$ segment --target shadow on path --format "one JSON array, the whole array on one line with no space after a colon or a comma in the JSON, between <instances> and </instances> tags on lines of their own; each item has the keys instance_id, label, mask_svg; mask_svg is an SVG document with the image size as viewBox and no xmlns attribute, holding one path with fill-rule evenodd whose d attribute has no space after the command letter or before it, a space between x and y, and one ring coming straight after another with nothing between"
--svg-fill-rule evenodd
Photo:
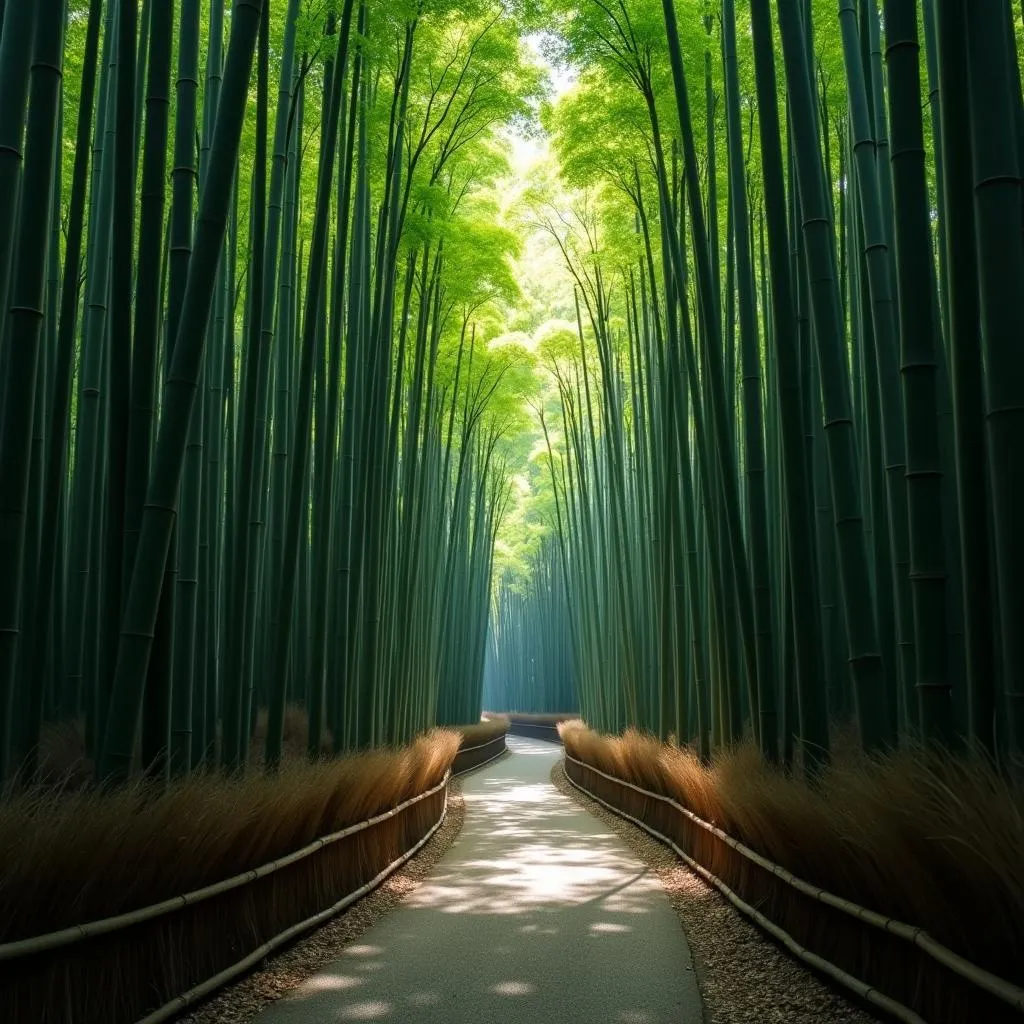
<instances>
[{"instance_id":1,"label":"shadow on path","mask_svg":"<svg viewBox=\"0 0 1024 1024\"><path fill-rule=\"evenodd\" d=\"M256 1024L323 1024L348 1021L502 1024L506 1022L622 1022L626 1024L701 1024L700 998L682 929L656 878L611 831L550 785L549 774L562 749L547 742L509 737L513 755L465 778L466 820L459 838L420 887L336 960L258 1016Z\"/></svg>"}]
</instances>

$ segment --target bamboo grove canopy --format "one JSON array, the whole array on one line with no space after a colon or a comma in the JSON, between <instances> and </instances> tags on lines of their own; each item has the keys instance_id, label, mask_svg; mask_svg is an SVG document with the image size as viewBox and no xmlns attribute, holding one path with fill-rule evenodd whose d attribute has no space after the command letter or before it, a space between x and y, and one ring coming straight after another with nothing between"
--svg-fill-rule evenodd
<instances>
[{"instance_id":1,"label":"bamboo grove canopy","mask_svg":"<svg viewBox=\"0 0 1024 1024\"><path fill-rule=\"evenodd\" d=\"M1016 757L1024 741L1024 365L1021 45L1021 10L1009 0L509 0L0 0L0 775L35 776L53 723L80 720L99 780L244 768L258 710L268 709L267 767L279 763L286 705L307 709L310 756L405 741L430 726L478 719L484 691L495 710L580 710L596 728L638 726L709 752L751 731L766 757L814 769L829 757L829 719L853 718L869 751L911 738Z\"/></svg>"}]
</instances>

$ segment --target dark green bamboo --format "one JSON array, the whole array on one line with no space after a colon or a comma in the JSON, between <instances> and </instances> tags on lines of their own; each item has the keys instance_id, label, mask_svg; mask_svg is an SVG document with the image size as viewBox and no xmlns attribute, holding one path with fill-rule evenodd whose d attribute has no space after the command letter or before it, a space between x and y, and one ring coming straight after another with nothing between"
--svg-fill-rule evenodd
<instances>
[{"instance_id":1,"label":"dark green bamboo","mask_svg":"<svg viewBox=\"0 0 1024 1024\"><path fill-rule=\"evenodd\" d=\"M30 102L25 145L25 176L20 196L19 229L16 242L18 256L10 292L10 308L3 317L3 333L10 345L5 367L5 388L0 425L0 562L8 568L0 576L0 776L5 777L14 766L9 763L21 616L21 583L26 567L26 524L31 449L44 311L46 270L51 232L39 229L50 222L58 131L63 59L64 13L61 0L46 0L37 5L31 69ZM42 719L42 680L38 680L32 692L33 721ZM29 737L19 737L19 750Z\"/></svg>"},{"instance_id":2,"label":"dark green bamboo","mask_svg":"<svg viewBox=\"0 0 1024 1024\"><path fill-rule=\"evenodd\" d=\"M993 568L990 564L991 537L988 489L976 241L971 152L962 140L971 138L971 114L968 102L964 12L960 4L938 4L936 11L941 124L941 153L944 183L942 212L948 277L947 292L949 341L956 447L957 490L969 697L969 727L972 738L992 753L996 746L996 662L994 633Z\"/></svg>"},{"instance_id":3,"label":"dark green bamboo","mask_svg":"<svg viewBox=\"0 0 1024 1024\"><path fill-rule=\"evenodd\" d=\"M250 691L253 676L256 645L258 530L262 495L263 439L258 427L266 420L260 406L266 395L265 381L269 376L269 354L264 346L263 311L267 297L264 276L268 265L276 266L276 253L266 252L266 172L268 77L269 52L261 36L258 62L256 143L253 170L251 217L251 257L248 277L245 334L247 342L242 352L241 395L231 516L234 525L229 541L228 599L231 610L228 625L223 732L222 764L228 772L241 772L247 747Z\"/></svg>"},{"instance_id":4,"label":"dark green bamboo","mask_svg":"<svg viewBox=\"0 0 1024 1024\"><path fill-rule=\"evenodd\" d=\"M919 50L915 4L906 0L885 0L885 22L895 215L896 266L899 302L904 423L907 446L907 484L916 663L916 678L921 730L925 739L949 744L954 728L951 694L947 615L943 479L936 375L936 347L941 345L933 318L933 265L920 94Z\"/></svg>"},{"instance_id":5,"label":"dark green bamboo","mask_svg":"<svg viewBox=\"0 0 1024 1024\"><path fill-rule=\"evenodd\" d=\"M126 565L125 553L126 489L130 408L133 329L132 321L134 270L135 189L137 156L136 111L138 9L133 1L117 5L116 73L114 95L115 125L114 129L110 307L109 314L109 351L107 356L106 453L101 586L102 602L99 623L99 671L103 692L99 706L103 708L117 658L118 632L124 606Z\"/></svg>"},{"instance_id":6,"label":"dark green bamboo","mask_svg":"<svg viewBox=\"0 0 1024 1024\"><path fill-rule=\"evenodd\" d=\"M739 516L740 511L734 452L730 439L733 434L727 423L725 391L721 361L721 330L715 298L704 213L700 202L698 166L691 125L686 81L674 8L670 0L662 0L667 34L677 110L682 138L687 186L687 199L694 238L699 304L705 340L703 347L710 373L708 388L711 398L711 414L716 440L717 456L725 498L722 509L725 519L727 547L731 563L746 672L747 691L756 736L759 740L760 709L758 704L756 643L752 585ZM679 272L678 257L675 270Z\"/></svg>"},{"instance_id":7,"label":"dark green bamboo","mask_svg":"<svg viewBox=\"0 0 1024 1024\"><path fill-rule=\"evenodd\" d=\"M60 294L60 311L46 460L41 536L49 538L56 536L68 485L67 469L72 400L72 378L78 320L79 286L94 104L102 9L102 0L91 0L88 14L71 196L69 205L67 241ZM72 660L67 648L71 632L48 625L63 618L65 610L57 599L61 544L41 544L36 599L33 620L35 631L31 665L27 679L42 679L49 650L55 646L66 660ZM64 713L77 711L81 694L68 686L64 672L56 672L56 684L61 690L60 707ZM36 749L38 737L31 737L30 749ZM67 581L60 581L64 594L68 595Z\"/></svg>"},{"instance_id":8,"label":"dark green bamboo","mask_svg":"<svg viewBox=\"0 0 1024 1024\"><path fill-rule=\"evenodd\" d=\"M37 8L30 0L13 1L4 8L0 49L0 111L4 112L0 125L0 310L7 311L8 289L12 271L23 160L23 141L28 105L32 44ZM6 365L6 345L0 353L0 381Z\"/></svg>"},{"instance_id":9,"label":"dark green bamboo","mask_svg":"<svg viewBox=\"0 0 1024 1024\"><path fill-rule=\"evenodd\" d=\"M181 513L178 525L177 552L179 561L174 593L175 606L172 698L170 728L170 774L186 775L192 766L193 704L204 697L197 683L196 637L199 589L199 525L201 502L205 401L200 401L191 418L181 497ZM168 338L176 337L192 251L193 196L197 178L195 145L199 67L200 5L197 0L183 0L179 24L175 136L169 252L171 280L168 291ZM203 359L201 381L211 372L212 359Z\"/></svg>"},{"instance_id":10,"label":"dark green bamboo","mask_svg":"<svg viewBox=\"0 0 1024 1024\"><path fill-rule=\"evenodd\" d=\"M267 765L272 769L278 765L281 722L283 718L284 689L293 631L293 619L289 611L294 601L302 530L308 508L306 493L310 451L310 431L312 423L313 377L318 346L317 337L327 264L328 216L345 76L344 71L353 0L347 0L342 16L341 44L325 80L329 87L324 142L321 148L313 231L307 281L301 348L301 363L297 380L298 398L293 436L295 440L294 456L291 461L281 569L280 592L276 597L282 607L277 635L273 638L271 676L279 688L275 697L274 750L268 742ZM326 573L327 565L319 567Z\"/></svg>"},{"instance_id":11,"label":"dark green bamboo","mask_svg":"<svg viewBox=\"0 0 1024 1024\"><path fill-rule=\"evenodd\" d=\"M1008 19L965 3L967 94L970 116L982 353L986 389L985 423L992 506L992 532L1007 746L1012 757L1024 750L1024 631L1019 627L1024 618L1024 531L1024 462L1020 457L1024 440L1024 309L1006 298L1017 293L1024 278L1020 149L1018 138L1019 81Z\"/></svg>"},{"instance_id":12,"label":"dark green bamboo","mask_svg":"<svg viewBox=\"0 0 1024 1024\"><path fill-rule=\"evenodd\" d=\"M743 386L743 412L747 510L753 586L761 749L770 762L777 760L777 722L775 706L776 682L774 659L765 494L765 471L761 392L761 364L757 332L753 270L750 250L746 243L749 232L749 217L743 167L736 43L735 8L733 0L723 0L726 101L730 179L736 251Z\"/></svg>"},{"instance_id":13,"label":"dark green bamboo","mask_svg":"<svg viewBox=\"0 0 1024 1024\"><path fill-rule=\"evenodd\" d=\"M811 306L822 380L822 394L843 595L862 743L869 750L893 743L895 727L888 714L886 673L878 645L874 603L868 565L857 473L848 370L843 349L843 337L835 271L835 255L831 222L824 192L824 177L816 135L813 131L813 102L796 0L779 0L778 6L794 141L804 237L809 265L814 268L811 283Z\"/></svg>"},{"instance_id":14,"label":"dark green bamboo","mask_svg":"<svg viewBox=\"0 0 1024 1024\"><path fill-rule=\"evenodd\" d=\"M162 587L164 569L176 515L177 493L185 457L189 423L193 408L220 257L226 231L231 194L252 65L262 10L261 0L235 0L229 44L208 173L200 201L198 221L172 366L164 388L163 416L157 434L153 468L123 627L106 734L98 769L99 778L112 782L125 779L130 768L134 736Z\"/></svg>"}]
</instances>

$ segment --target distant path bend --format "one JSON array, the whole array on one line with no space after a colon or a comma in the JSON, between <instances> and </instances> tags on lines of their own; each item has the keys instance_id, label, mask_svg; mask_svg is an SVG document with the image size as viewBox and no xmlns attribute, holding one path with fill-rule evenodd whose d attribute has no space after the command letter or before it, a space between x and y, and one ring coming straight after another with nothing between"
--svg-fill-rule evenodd
<instances>
[{"instance_id":1,"label":"distant path bend","mask_svg":"<svg viewBox=\"0 0 1024 1024\"><path fill-rule=\"evenodd\" d=\"M330 964L256 1017L257 1024L321 1024L350 1021L408 1022L412 1024L534 1024L549 1021L584 1024L701 1024L701 1003L688 946L678 920L657 879L612 831L550 785L549 773L562 752L553 743L509 737L511 756L464 778L466 817L461 835L419 888Z\"/></svg>"}]
</instances>

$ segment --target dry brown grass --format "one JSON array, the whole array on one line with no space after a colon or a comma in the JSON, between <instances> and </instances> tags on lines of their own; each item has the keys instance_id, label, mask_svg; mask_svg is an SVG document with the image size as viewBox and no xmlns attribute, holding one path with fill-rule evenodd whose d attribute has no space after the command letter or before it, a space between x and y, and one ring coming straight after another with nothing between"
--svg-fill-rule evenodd
<instances>
[{"instance_id":1,"label":"dry brown grass","mask_svg":"<svg viewBox=\"0 0 1024 1024\"><path fill-rule=\"evenodd\" d=\"M93 763L87 752L84 718L44 724L41 736L39 774L36 782L41 786L75 792L89 785L92 781ZM297 705L288 705L285 710L282 754L285 761L303 761L307 756L308 717L304 708ZM266 709L261 709L257 715L250 746L250 764L257 767L263 764L268 716ZM327 754L333 747L333 739L329 730L325 730L320 752ZM139 772L140 766L136 757L135 771Z\"/></svg>"},{"instance_id":2,"label":"dry brown grass","mask_svg":"<svg viewBox=\"0 0 1024 1024\"><path fill-rule=\"evenodd\" d=\"M306 710L298 705L288 705L285 710L283 736L282 756L285 761L292 760L300 761L307 757L308 717ZM263 764L266 739L268 712L262 708L258 713L252 737L250 751L250 761L254 764ZM321 753L325 754L333 750L333 737L329 729L325 728L320 747Z\"/></svg>"},{"instance_id":3,"label":"dry brown grass","mask_svg":"<svg viewBox=\"0 0 1024 1024\"><path fill-rule=\"evenodd\" d=\"M85 739L85 723L83 719L47 724L42 731L39 755L39 781L43 785L68 789L78 789L88 784L92 776L93 764L87 753Z\"/></svg>"},{"instance_id":4,"label":"dry brown grass","mask_svg":"<svg viewBox=\"0 0 1024 1024\"><path fill-rule=\"evenodd\" d=\"M461 746L452 767L453 773L460 775L486 764L506 750L505 737L510 729L508 719L503 716L491 716L475 724L457 727L461 735Z\"/></svg>"},{"instance_id":5,"label":"dry brown grass","mask_svg":"<svg viewBox=\"0 0 1024 1024\"><path fill-rule=\"evenodd\" d=\"M385 811L439 784L455 757L462 737L455 731L435 730L406 747L311 764L304 757L304 734L296 756L274 778L255 771L240 780L198 775L161 791L142 783L115 792L42 786L14 794L0 806L0 943L131 911L218 882L277 859L322 837ZM260 879L142 923L64 947L0 963L1 1019L54 1024L128 1024L238 961L286 929L330 907L365 884L423 838L439 819L446 798L443 789L368 829L358 831Z\"/></svg>"},{"instance_id":6,"label":"dry brown grass","mask_svg":"<svg viewBox=\"0 0 1024 1024\"><path fill-rule=\"evenodd\" d=\"M1020 985L1024 980L1024 873L1024 789L1001 776L981 757L946 758L913 746L872 759L851 751L837 758L815 787L768 767L750 743L721 755L706 767L690 750L670 747L632 730L620 737L600 736L577 721L559 727L566 749L577 759L647 789L666 795L804 880L879 913L925 929L940 942L991 971Z\"/></svg>"},{"instance_id":7,"label":"dry brown grass","mask_svg":"<svg viewBox=\"0 0 1024 1024\"><path fill-rule=\"evenodd\" d=\"M507 716L501 715L493 715L483 719L478 723L455 727L462 735L462 747L468 747L483 744L508 732L509 720Z\"/></svg>"},{"instance_id":8,"label":"dry brown grass","mask_svg":"<svg viewBox=\"0 0 1024 1024\"><path fill-rule=\"evenodd\" d=\"M561 722L575 719L578 713L572 712L552 713L548 714L534 713L506 712L506 716L514 723L541 725L556 725Z\"/></svg>"},{"instance_id":9,"label":"dry brown grass","mask_svg":"<svg viewBox=\"0 0 1024 1024\"><path fill-rule=\"evenodd\" d=\"M384 811L438 783L455 758L460 739L456 732L437 730L399 750L381 750L312 765L295 757L274 778L256 772L238 780L202 775L176 783L161 793L143 782L112 793L91 789L69 792L41 787L15 794L0 805L0 943L134 910L210 884L270 862L321 837Z\"/></svg>"}]
</instances>

